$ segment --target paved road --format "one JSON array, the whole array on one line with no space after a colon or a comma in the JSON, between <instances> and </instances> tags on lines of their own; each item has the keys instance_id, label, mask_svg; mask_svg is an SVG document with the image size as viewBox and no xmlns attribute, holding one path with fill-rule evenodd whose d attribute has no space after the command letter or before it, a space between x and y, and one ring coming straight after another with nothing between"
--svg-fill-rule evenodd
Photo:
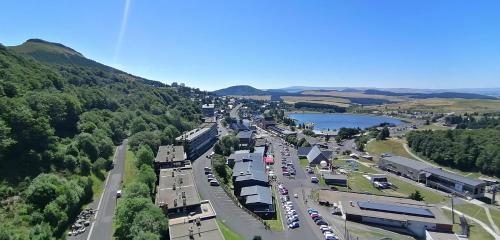
<instances>
[{"instance_id":1,"label":"paved road","mask_svg":"<svg viewBox=\"0 0 500 240\"><path fill-rule=\"evenodd\" d=\"M114 163L114 168L108 172L105 184L105 188L99 199L96 199L88 206L98 210L91 225L89 230L78 236L69 239L88 240L94 239L99 240L108 240L112 239L113 232L112 223L115 212L116 204L116 191L121 189L126 153L127 140L125 140L121 145L117 147L113 161Z\"/></svg>"}]
</instances>

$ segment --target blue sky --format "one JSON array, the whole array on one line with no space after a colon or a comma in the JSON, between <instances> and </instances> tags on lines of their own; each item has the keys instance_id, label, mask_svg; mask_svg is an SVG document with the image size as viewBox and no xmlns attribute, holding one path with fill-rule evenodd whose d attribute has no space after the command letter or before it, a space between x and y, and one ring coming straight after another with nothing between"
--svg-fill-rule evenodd
<instances>
[{"instance_id":1,"label":"blue sky","mask_svg":"<svg viewBox=\"0 0 500 240\"><path fill-rule=\"evenodd\" d=\"M500 87L500 1L437 1L425 0L413 1L365 0L361 1L307 0L217 0L209 1L177 0L148 1L130 0L127 12L125 0L46 1L32 0L3 0L0 18L0 42L6 45L17 45L32 37L62 43L75 49L90 58L140 76L169 83L175 81L203 89L212 90L238 84L249 84L259 88L272 88L301 85L310 86L391 87L436 88Z\"/></svg>"}]
</instances>

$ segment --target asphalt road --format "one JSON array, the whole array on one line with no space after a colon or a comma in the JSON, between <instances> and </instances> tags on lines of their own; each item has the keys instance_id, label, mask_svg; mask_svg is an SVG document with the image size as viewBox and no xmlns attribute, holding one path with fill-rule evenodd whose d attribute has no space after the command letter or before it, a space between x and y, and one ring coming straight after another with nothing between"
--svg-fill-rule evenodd
<instances>
[{"instance_id":1,"label":"asphalt road","mask_svg":"<svg viewBox=\"0 0 500 240\"><path fill-rule=\"evenodd\" d=\"M113 160L114 164L114 168L108 172L103 192L99 199L95 199L88 207L98 210L89 229L85 233L68 239L83 240L108 240L112 239L113 233L112 223L115 212L116 204L116 194L117 190L121 189L126 153L127 139L121 145L117 147Z\"/></svg>"}]
</instances>

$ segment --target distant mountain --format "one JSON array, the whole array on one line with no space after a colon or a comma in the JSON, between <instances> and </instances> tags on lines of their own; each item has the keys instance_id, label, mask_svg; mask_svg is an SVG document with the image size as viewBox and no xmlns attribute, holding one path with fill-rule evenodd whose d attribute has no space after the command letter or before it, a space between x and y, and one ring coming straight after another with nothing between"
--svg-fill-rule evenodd
<instances>
[{"instance_id":1,"label":"distant mountain","mask_svg":"<svg viewBox=\"0 0 500 240\"><path fill-rule=\"evenodd\" d=\"M238 86L233 86L214 91L214 93L220 96L232 95L237 96L241 96L260 95L266 95L271 94L268 92L263 90L257 89L251 86L245 85L236 85Z\"/></svg>"},{"instance_id":2,"label":"distant mountain","mask_svg":"<svg viewBox=\"0 0 500 240\"><path fill-rule=\"evenodd\" d=\"M28 57L31 57L40 62L49 64L71 66L79 66L112 74L119 78L125 78L130 80L134 80L156 86L166 86L163 83L146 79L132 75L117 69L110 67L87 58L82 54L73 49L62 44L47 41L39 39L30 39L20 45L7 47L9 50Z\"/></svg>"},{"instance_id":3,"label":"distant mountain","mask_svg":"<svg viewBox=\"0 0 500 240\"><path fill-rule=\"evenodd\" d=\"M364 91L365 94L377 95L392 96L406 96L412 98L418 99L435 98L451 98L474 99L497 99L496 97L483 95L481 94L470 93L454 92L447 92L425 93L404 93L388 91L372 89L369 89Z\"/></svg>"}]
</instances>

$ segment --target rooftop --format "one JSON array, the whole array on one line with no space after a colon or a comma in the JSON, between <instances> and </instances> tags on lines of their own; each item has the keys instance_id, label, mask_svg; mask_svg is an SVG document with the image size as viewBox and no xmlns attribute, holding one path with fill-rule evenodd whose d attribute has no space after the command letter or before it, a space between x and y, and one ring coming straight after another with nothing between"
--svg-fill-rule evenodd
<instances>
[{"instance_id":1,"label":"rooftop","mask_svg":"<svg viewBox=\"0 0 500 240\"><path fill-rule=\"evenodd\" d=\"M239 133L238 131L237 137L240 139L248 139L252 138L253 134L253 131L240 131Z\"/></svg>"},{"instance_id":2,"label":"rooftop","mask_svg":"<svg viewBox=\"0 0 500 240\"><path fill-rule=\"evenodd\" d=\"M255 172L245 173L242 175L237 175L235 181L236 182L246 181L249 180L253 180L267 183L268 182L268 178L264 172L258 171L253 171Z\"/></svg>"},{"instance_id":3,"label":"rooftop","mask_svg":"<svg viewBox=\"0 0 500 240\"><path fill-rule=\"evenodd\" d=\"M336 203L340 202L343 211L349 214L385 219L390 219L400 221L406 221L408 220L451 225L451 220L448 219L437 206L405 198L401 198L358 193L344 192L326 190L320 190L319 197L321 201L328 201L331 203Z\"/></svg>"},{"instance_id":4,"label":"rooftop","mask_svg":"<svg viewBox=\"0 0 500 240\"><path fill-rule=\"evenodd\" d=\"M382 159L392 162L420 171L427 168L431 167L431 166L423 162L407 158L399 156L387 155L385 156L383 156Z\"/></svg>"},{"instance_id":5,"label":"rooftop","mask_svg":"<svg viewBox=\"0 0 500 240\"><path fill-rule=\"evenodd\" d=\"M185 140L187 141L191 141L202 135L207 132L210 131L211 127L216 123L203 123L197 128L196 128L184 133L176 138L176 141L181 141Z\"/></svg>"},{"instance_id":6,"label":"rooftop","mask_svg":"<svg viewBox=\"0 0 500 240\"><path fill-rule=\"evenodd\" d=\"M326 180L330 179L343 180L347 180L347 176L342 174L329 174L325 173L324 175L323 173L323 178Z\"/></svg>"},{"instance_id":7,"label":"rooftop","mask_svg":"<svg viewBox=\"0 0 500 240\"><path fill-rule=\"evenodd\" d=\"M214 108L215 105L213 104L206 104L202 105L202 108Z\"/></svg>"},{"instance_id":8,"label":"rooftop","mask_svg":"<svg viewBox=\"0 0 500 240\"><path fill-rule=\"evenodd\" d=\"M175 240L218 240L224 240L223 236L220 230L216 221L216 215L209 201L205 201L201 204L199 212L195 212L179 217L169 219L169 231L170 239Z\"/></svg>"},{"instance_id":9,"label":"rooftop","mask_svg":"<svg viewBox=\"0 0 500 240\"><path fill-rule=\"evenodd\" d=\"M486 182L482 180L470 178L447 171L437 168L428 168L423 170L423 171L433 175L439 176L445 178L461 183L473 186L478 186L486 184Z\"/></svg>"},{"instance_id":10,"label":"rooftop","mask_svg":"<svg viewBox=\"0 0 500 240\"><path fill-rule=\"evenodd\" d=\"M157 193L155 202L157 206L161 206L165 205L170 209L179 207L195 205L200 204L201 200L199 196L195 186L193 173L192 169L164 169L160 170L159 183L157 187Z\"/></svg>"},{"instance_id":11,"label":"rooftop","mask_svg":"<svg viewBox=\"0 0 500 240\"><path fill-rule=\"evenodd\" d=\"M307 158L309 162L310 163L314 161L318 158L320 158L320 160L328 160L328 159L319 148L318 146L317 146L312 147L312 148L307 155Z\"/></svg>"},{"instance_id":12,"label":"rooftop","mask_svg":"<svg viewBox=\"0 0 500 240\"><path fill-rule=\"evenodd\" d=\"M186 157L183 146L179 146L167 145L165 146L160 146L157 155L155 159L155 162L163 163L164 162L171 162L182 161L186 160Z\"/></svg>"}]
</instances>

